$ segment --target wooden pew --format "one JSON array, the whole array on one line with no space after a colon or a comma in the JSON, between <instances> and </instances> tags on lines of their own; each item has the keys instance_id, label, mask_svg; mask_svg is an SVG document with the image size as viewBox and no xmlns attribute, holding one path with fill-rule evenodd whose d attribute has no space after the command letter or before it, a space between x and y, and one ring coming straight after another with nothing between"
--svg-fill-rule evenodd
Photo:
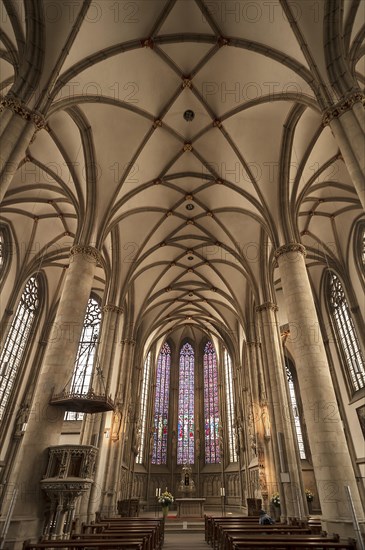
<instances>
[{"instance_id":1,"label":"wooden pew","mask_svg":"<svg viewBox=\"0 0 365 550\"><path fill-rule=\"evenodd\" d=\"M212 544L213 549L221 549L223 546L224 533L242 533L259 534L262 532L268 532L274 534L287 534L291 533L304 534L310 534L310 530L307 528L303 528L299 526L280 524L280 523L272 525L261 525L257 523L238 522L214 521Z\"/></svg>"},{"instance_id":2,"label":"wooden pew","mask_svg":"<svg viewBox=\"0 0 365 550\"><path fill-rule=\"evenodd\" d=\"M93 534L73 534L71 538L74 540L86 540L109 539L120 539L133 537L142 539L145 541L144 546L144 550L159 550L161 546L155 529L144 529L141 527L137 529L126 525L125 529L107 530L101 533Z\"/></svg>"},{"instance_id":3,"label":"wooden pew","mask_svg":"<svg viewBox=\"0 0 365 550\"><path fill-rule=\"evenodd\" d=\"M238 521L252 524L256 523L257 525L259 521L259 516L230 516L228 517L214 516L206 514L204 515L205 527L205 541L209 544L211 544L213 538L214 520L220 520L222 521L226 520L227 522Z\"/></svg>"},{"instance_id":4,"label":"wooden pew","mask_svg":"<svg viewBox=\"0 0 365 550\"><path fill-rule=\"evenodd\" d=\"M82 534L88 535L95 534L116 534L126 532L137 536L139 533L145 535L150 534L150 542L148 550L158 550L162 547L164 532L162 519L144 518L104 518L103 520L99 519L100 523L82 524Z\"/></svg>"},{"instance_id":5,"label":"wooden pew","mask_svg":"<svg viewBox=\"0 0 365 550\"><path fill-rule=\"evenodd\" d=\"M23 544L23 550L45 550L49 549L80 550L123 550L143 550L143 541L137 541L132 538L129 540L103 540L89 541L65 540L53 540L34 543L26 540Z\"/></svg>"},{"instance_id":6,"label":"wooden pew","mask_svg":"<svg viewBox=\"0 0 365 550\"><path fill-rule=\"evenodd\" d=\"M317 542L319 547L321 547L322 542L339 542L339 535L334 535L331 537L303 534L305 535L300 535L293 533L289 535L277 535L269 534L270 541L283 541L290 540L291 543L300 542ZM264 540L267 535L265 532L260 534L227 534L224 545L225 550L233 550L234 545L242 542L251 541L255 542Z\"/></svg>"},{"instance_id":7,"label":"wooden pew","mask_svg":"<svg viewBox=\"0 0 365 550\"><path fill-rule=\"evenodd\" d=\"M265 541L261 540L254 541L250 540L239 542L233 544L233 550L259 549L263 550L268 549L295 550L300 550L304 549L311 550L315 550L319 549L324 550L355 550L356 548L354 541L342 542L320 541L322 542L304 541L291 541L289 535L287 539L275 540L270 539Z\"/></svg>"}]
</instances>

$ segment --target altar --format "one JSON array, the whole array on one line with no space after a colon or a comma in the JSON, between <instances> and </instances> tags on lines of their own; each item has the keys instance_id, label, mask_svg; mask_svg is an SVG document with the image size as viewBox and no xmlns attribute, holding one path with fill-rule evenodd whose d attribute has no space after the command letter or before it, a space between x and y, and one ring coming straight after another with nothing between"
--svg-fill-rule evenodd
<instances>
[{"instance_id":1,"label":"altar","mask_svg":"<svg viewBox=\"0 0 365 550\"><path fill-rule=\"evenodd\" d=\"M205 498L176 498L175 500L177 507L177 518L192 517L204 517L204 506Z\"/></svg>"}]
</instances>

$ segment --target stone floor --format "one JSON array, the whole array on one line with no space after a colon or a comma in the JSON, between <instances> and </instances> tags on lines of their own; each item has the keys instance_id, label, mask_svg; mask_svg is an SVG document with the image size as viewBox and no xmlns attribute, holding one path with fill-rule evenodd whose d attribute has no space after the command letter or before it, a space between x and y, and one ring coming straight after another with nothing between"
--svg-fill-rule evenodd
<instances>
[{"instance_id":1,"label":"stone floor","mask_svg":"<svg viewBox=\"0 0 365 550\"><path fill-rule=\"evenodd\" d=\"M204 518L176 518L176 511L172 510L169 513L165 521L165 540L163 550L209 550L209 545L205 542L204 535ZM222 516L222 509L210 509L205 512L217 516ZM160 511L155 512L145 512L141 515L152 517L161 517ZM228 518L230 514L239 515L243 514L237 508L233 511L225 511Z\"/></svg>"},{"instance_id":2,"label":"stone floor","mask_svg":"<svg viewBox=\"0 0 365 550\"><path fill-rule=\"evenodd\" d=\"M192 550L209 550L210 547L207 544L204 539L204 531L196 532L189 532L189 530L183 530L179 531L169 532L167 530L165 533L165 539L164 543L163 550L187 550L188 548Z\"/></svg>"}]
</instances>

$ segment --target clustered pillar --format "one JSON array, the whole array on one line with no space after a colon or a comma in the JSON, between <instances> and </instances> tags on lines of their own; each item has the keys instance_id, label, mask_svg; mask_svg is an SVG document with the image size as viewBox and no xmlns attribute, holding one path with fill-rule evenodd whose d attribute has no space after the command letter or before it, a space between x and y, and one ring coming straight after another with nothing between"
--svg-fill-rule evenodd
<instances>
[{"instance_id":1,"label":"clustered pillar","mask_svg":"<svg viewBox=\"0 0 365 550\"><path fill-rule=\"evenodd\" d=\"M318 320L305 263L305 249L301 244L293 243L280 247L275 253L278 263L286 306L301 396L313 463L323 516L323 528L329 532L337 532L344 537L353 535L351 513L345 487L349 485L359 520L363 516L358 491L344 433Z\"/></svg>"},{"instance_id":2,"label":"clustered pillar","mask_svg":"<svg viewBox=\"0 0 365 550\"><path fill-rule=\"evenodd\" d=\"M47 450L49 446L58 444L65 412L64 408L53 407L49 403L53 393L62 390L71 379L84 321L85 314L93 282L97 262L99 258L99 252L91 246L74 246L71 250L70 262L67 271L55 320L53 324L36 390L29 414L27 429L23 437L23 442L12 475L13 483L18 486L19 492L15 508L12 527L16 532L18 539L36 537L43 531L41 523L44 513L45 500L40 487L40 482L45 472L48 456ZM21 524L17 522L17 516L22 518Z\"/></svg>"}]
</instances>

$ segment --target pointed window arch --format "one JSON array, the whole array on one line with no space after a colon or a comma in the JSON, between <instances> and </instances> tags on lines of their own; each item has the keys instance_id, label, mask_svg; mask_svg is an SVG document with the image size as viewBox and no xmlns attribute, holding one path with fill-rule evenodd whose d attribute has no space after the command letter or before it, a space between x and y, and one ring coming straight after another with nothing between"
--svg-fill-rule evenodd
<instances>
[{"instance_id":1,"label":"pointed window arch","mask_svg":"<svg viewBox=\"0 0 365 550\"><path fill-rule=\"evenodd\" d=\"M329 306L331 318L337 338L337 341L345 361L347 377L349 381L352 391L355 392L365 387L365 364L363 355L361 350L349 307L341 282L334 272L328 272L327 286Z\"/></svg>"},{"instance_id":2,"label":"pointed window arch","mask_svg":"<svg viewBox=\"0 0 365 550\"><path fill-rule=\"evenodd\" d=\"M0 273L1 275L5 264L5 239L4 232L2 227L0 227Z\"/></svg>"},{"instance_id":3,"label":"pointed window arch","mask_svg":"<svg viewBox=\"0 0 365 550\"><path fill-rule=\"evenodd\" d=\"M136 458L136 463L141 464L143 463L143 457L145 445L146 427L147 405L148 396L149 390L150 374L151 358L151 352L149 352L146 359L144 363L143 376L141 392L140 409L140 445L138 454Z\"/></svg>"},{"instance_id":4,"label":"pointed window arch","mask_svg":"<svg viewBox=\"0 0 365 550\"><path fill-rule=\"evenodd\" d=\"M11 252L11 238L9 228L5 225L0 225L0 281L4 277L9 268L12 250Z\"/></svg>"},{"instance_id":5,"label":"pointed window arch","mask_svg":"<svg viewBox=\"0 0 365 550\"><path fill-rule=\"evenodd\" d=\"M80 339L79 346L75 362L74 370L70 389L71 393L85 395L90 388L91 378L93 372L96 355L97 340L99 336L101 320L101 309L99 301L92 295L88 301L82 333ZM84 413L70 412L65 413L65 420L80 420L84 418Z\"/></svg>"},{"instance_id":6,"label":"pointed window arch","mask_svg":"<svg viewBox=\"0 0 365 550\"><path fill-rule=\"evenodd\" d=\"M0 420L3 418L5 410L10 398L25 352L28 342L36 317L39 312L39 282L36 276L31 276L25 286L15 314L0 357Z\"/></svg>"},{"instance_id":7,"label":"pointed window arch","mask_svg":"<svg viewBox=\"0 0 365 550\"><path fill-rule=\"evenodd\" d=\"M192 347L189 343L185 343L182 347L180 352L179 369L179 389L178 412L177 449L177 464L193 464L194 462L194 370L194 351Z\"/></svg>"},{"instance_id":8,"label":"pointed window arch","mask_svg":"<svg viewBox=\"0 0 365 550\"><path fill-rule=\"evenodd\" d=\"M208 341L204 349L203 363L204 373L204 418L205 440L205 463L220 463L219 428L220 419L219 410L218 377L217 359L214 347L212 342Z\"/></svg>"},{"instance_id":9,"label":"pointed window arch","mask_svg":"<svg viewBox=\"0 0 365 550\"><path fill-rule=\"evenodd\" d=\"M297 440L300 456L303 460L307 458L305 448L299 410L294 379L294 367L292 363L289 358L285 356L285 366L289 389L291 403L293 414Z\"/></svg>"},{"instance_id":10,"label":"pointed window arch","mask_svg":"<svg viewBox=\"0 0 365 550\"><path fill-rule=\"evenodd\" d=\"M229 462L237 462L238 458L236 450L235 441L234 427L235 423L235 403L233 387L233 376L232 361L228 351L224 348L224 362L226 399L227 405L227 430L228 440Z\"/></svg>"},{"instance_id":11,"label":"pointed window arch","mask_svg":"<svg viewBox=\"0 0 365 550\"><path fill-rule=\"evenodd\" d=\"M167 464L168 420L169 399L170 381L171 357L171 349L167 342L162 347L159 355L157 364L156 381L155 409L154 412L154 433L152 457L152 464Z\"/></svg>"}]
</instances>

